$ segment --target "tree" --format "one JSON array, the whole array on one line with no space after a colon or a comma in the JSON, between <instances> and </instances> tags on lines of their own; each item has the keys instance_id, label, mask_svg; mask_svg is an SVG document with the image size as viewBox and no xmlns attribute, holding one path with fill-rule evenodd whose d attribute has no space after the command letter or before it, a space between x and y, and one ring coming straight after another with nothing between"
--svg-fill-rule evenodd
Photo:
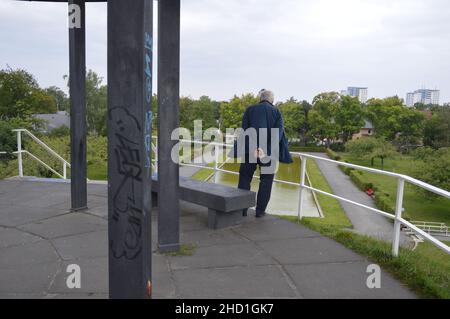
<instances>
[{"instance_id":1,"label":"tree","mask_svg":"<svg viewBox=\"0 0 450 319\"><path fill-rule=\"evenodd\" d=\"M302 109L302 105L292 97L285 102L284 102L279 105L280 111L282 112L284 123L286 133L288 138L298 138L303 127L305 121L305 117L304 113Z\"/></svg>"},{"instance_id":2,"label":"tree","mask_svg":"<svg viewBox=\"0 0 450 319\"><path fill-rule=\"evenodd\" d=\"M417 143L422 135L423 126L425 118L424 114L422 112L412 108L409 108L403 105L403 100L395 96L382 99L370 99L366 105L366 116L374 125L376 136L382 138L392 141L399 137L400 144L406 144Z\"/></svg>"},{"instance_id":3,"label":"tree","mask_svg":"<svg viewBox=\"0 0 450 319\"><path fill-rule=\"evenodd\" d=\"M415 164L413 174L416 178L430 184L448 191L450 190L450 148L441 148L428 156L422 161ZM423 191L421 188L417 188L418 190Z\"/></svg>"},{"instance_id":4,"label":"tree","mask_svg":"<svg viewBox=\"0 0 450 319\"><path fill-rule=\"evenodd\" d=\"M247 107L258 103L258 98L253 95L254 94L249 93L239 97L235 95L229 102L225 102L220 105L220 114L221 130L224 131L228 128L237 128L241 127L242 121L242 117Z\"/></svg>"},{"instance_id":5,"label":"tree","mask_svg":"<svg viewBox=\"0 0 450 319\"><path fill-rule=\"evenodd\" d=\"M191 119L192 123L195 120L203 120L203 129L212 128L218 127L219 113L220 102L213 101L207 96L201 96L198 100L194 100L192 106Z\"/></svg>"},{"instance_id":6,"label":"tree","mask_svg":"<svg viewBox=\"0 0 450 319\"><path fill-rule=\"evenodd\" d=\"M370 137L364 137L357 140L353 140L346 143L345 147L347 152L358 158L369 159L371 160L371 166L375 165L374 164L374 159L379 158L381 159L381 166L384 170L384 160L396 154L395 149L392 144L382 139Z\"/></svg>"},{"instance_id":7,"label":"tree","mask_svg":"<svg viewBox=\"0 0 450 319\"><path fill-rule=\"evenodd\" d=\"M432 117L425 122L424 131L424 145L434 147L432 148L450 147L450 107L445 107L445 106L436 109Z\"/></svg>"},{"instance_id":8,"label":"tree","mask_svg":"<svg viewBox=\"0 0 450 319\"><path fill-rule=\"evenodd\" d=\"M358 99L359 98L347 96L342 96L338 107L336 112L335 119L337 125L341 134L343 143L345 143L351 138L353 134L359 132L364 123L364 113L361 105Z\"/></svg>"},{"instance_id":9,"label":"tree","mask_svg":"<svg viewBox=\"0 0 450 319\"><path fill-rule=\"evenodd\" d=\"M402 107L397 119L398 123L397 142L401 147L419 144L423 136L423 133L425 121L425 116L423 112L408 108Z\"/></svg>"},{"instance_id":10,"label":"tree","mask_svg":"<svg viewBox=\"0 0 450 319\"><path fill-rule=\"evenodd\" d=\"M312 136L322 141L326 142L327 146L330 146L330 143L337 138L339 129L335 119L336 112L338 109L340 101L340 97L338 93L334 92L329 92L325 93L322 93L313 98L313 105L309 113L309 120Z\"/></svg>"},{"instance_id":11,"label":"tree","mask_svg":"<svg viewBox=\"0 0 450 319\"><path fill-rule=\"evenodd\" d=\"M20 69L14 70L10 68L0 70L0 119L5 119L16 118L25 119L36 113L52 113L56 112L56 102L43 90L39 86L33 75L24 70Z\"/></svg>"},{"instance_id":12,"label":"tree","mask_svg":"<svg viewBox=\"0 0 450 319\"><path fill-rule=\"evenodd\" d=\"M304 99L301 104L301 106L304 118L303 124L300 130L300 133L301 139L304 143L304 146L307 146L308 143L310 138L310 130L309 113L312 107L312 105L306 101Z\"/></svg>"},{"instance_id":13,"label":"tree","mask_svg":"<svg viewBox=\"0 0 450 319\"><path fill-rule=\"evenodd\" d=\"M181 97L179 102L180 122L180 127L187 128L190 130L193 130L193 124L191 120L192 118L192 108L194 101L189 97Z\"/></svg>"},{"instance_id":14,"label":"tree","mask_svg":"<svg viewBox=\"0 0 450 319\"><path fill-rule=\"evenodd\" d=\"M70 102L68 97L66 93L59 88L55 86L50 86L43 91L45 91L47 95L51 96L54 100L58 111L69 111L70 107Z\"/></svg>"}]
</instances>

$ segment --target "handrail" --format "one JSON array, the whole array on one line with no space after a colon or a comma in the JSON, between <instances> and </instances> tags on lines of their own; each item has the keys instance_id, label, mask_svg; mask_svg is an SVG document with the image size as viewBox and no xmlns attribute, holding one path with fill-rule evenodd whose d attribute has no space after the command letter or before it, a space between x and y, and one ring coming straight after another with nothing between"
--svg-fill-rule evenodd
<instances>
[{"instance_id":1,"label":"handrail","mask_svg":"<svg viewBox=\"0 0 450 319\"><path fill-rule=\"evenodd\" d=\"M290 153L294 155L303 156L317 160L338 164L341 166L352 168L359 170L385 175L393 177L400 178L410 183L425 189L436 194L443 196L450 199L450 192L447 191L434 186L416 179L407 175L376 169L349 163L345 162L337 161L325 158L303 153L295 152Z\"/></svg>"},{"instance_id":2,"label":"handrail","mask_svg":"<svg viewBox=\"0 0 450 319\"><path fill-rule=\"evenodd\" d=\"M51 167L36 156L29 152L25 150L22 150L22 153L29 155L31 157L39 163L58 176L63 179L65 179L64 177ZM13 152L14 154L18 152Z\"/></svg>"},{"instance_id":3,"label":"handrail","mask_svg":"<svg viewBox=\"0 0 450 319\"><path fill-rule=\"evenodd\" d=\"M373 208L333 194L307 186L300 186L302 187L345 202L364 208L381 215L394 220L394 233L392 245L392 252L393 256L398 256L399 245L400 227L402 224L432 243L437 247L450 254L450 247L445 244L410 222L401 217L403 208L402 206L404 193L404 183L408 182L439 195L450 198L450 192L418 180L406 175L366 167L316 156L310 154L295 152L291 153L300 157L305 160L308 158L331 163L364 171L380 174L397 178L398 182L397 191L396 208L395 215L378 209ZM301 212L301 205L299 208Z\"/></svg>"},{"instance_id":4,"label":"handrail","mask_svg":"<svg viewBox=\"0 0 450 319\"><path fill-rule=\"evenodd\" d=\"M47 145L33 134L28 130L26 129L14 129L13 132L23 132L33 139L33 140L44 148L55 157L59 159L61 162L66 164L69 168L71 167L69 162L67 161L56 152Z\"/></svg>"},{"instance_id":5,"label":"handrail","mask_svg":"<svg viewBox=\"0 0 450 319\"><path fill-rule=\"evenodd\" d=\"M56 152L47 145L28 130L23 128L21 129L17 129L11 130L17 133L17 151L12 153L17 154L18 160L18 166L19 176L23 178L23 165L22 154L27 154L29 155L38 162L61 178L63 179L67 179L67 168L71 168L71 164L67 161ZM63 165L63 173L61 174L59 173L37 157L26 150L22 149L22 133L24 133L33 139L37 143L42 147L49 153L60 161Z\"/></svg>"}]
</instances>

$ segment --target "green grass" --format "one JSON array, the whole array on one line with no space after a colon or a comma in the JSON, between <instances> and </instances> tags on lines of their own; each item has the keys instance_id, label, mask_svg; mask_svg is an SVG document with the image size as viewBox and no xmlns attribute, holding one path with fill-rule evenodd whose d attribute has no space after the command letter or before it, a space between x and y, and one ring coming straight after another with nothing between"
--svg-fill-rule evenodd
<instances>
[{"instance_id":1,"label":"green grass","mask_svg":"<svg viewBox=\"0 0 450 319\"><path fill-rule=\"evenodd\" d=\"M203 169L198 170L197 172L193 174L191 178L193 179L200 180L204 180L211 175L214 171L210 169L203 168ZM214 167L214 163L210 163L206 166L210 167Z\"/></svg>"},{"instance_id":2,"label":"green grass","mask_svg":"<svg viewBox=\"0 0 450 319\"><path fill-rule=\"evenodd\" d=\"M340 204L338 200L322 194L316 194L316 195L324 214L324 218L304 218L307 220L314 220L315 223L322 225L334 225L338 227L347 228L353 227L351 223ZM317 165L315 160L309 159L307 161L307 171L312 183L313 187L330 193L333 193L326 179L325 179Z\"/></svg>"},{"instance_id":3,"label":"green grass","mask_svg":"<svg viewBox=\"0 0 450 319\"><path fill-rule=\"evenodd\" d=\"M430 196L426 193L417 191L415 186L406 183L405 187L404 200L403 205L405 209L403 213L403 217L414 221L422 221L443 222L450 225L450 200L442 197ZM385 193L387 202L393 207L395 207L397 184L396 178L365 172L361 172L362 176L365 181L373 184L377 192ZM385 160L384 170L410 175L412 170L417 162L412 158L408 156L398 156L394 158ZM348 162L364 166L370 167L370 160L365 160L353 157L346 153L340 153L341 157ZM381 169L381 164L377 160L373 168Z\"/></svg>"},{"instance_id":4,"label":"green grass","mask_svg":"<svg viewBox=\"0 0 450 319\"><path fill-rule=\"evenodd\" d=\"M401 248L397 258L392 257L391 252L391 244L387 242L377 240L367 236L363 236L331 225L325 225L318 223L316 219L304 219L302 222L303 225L328 237L342 244L348 248L366 257L373 262L377 264L396 278L406 284L422 298L435 298L450 299L450 257L444 252L428 243L423 243L414 251ZM282 218L298 224L297 218L290 216L282 216Z\"/></svg>"},{"instance_id":5,"label":"green grass","mask_svg":"<svg viewBox=\"0 0 450 319\"><path fill-rule=\"evenodd\" d=\"M180 249L178 252L164 253L164 255L169 256L193 256L196 250L196 246L193 244L182 244L180 245Z\"/></svg>"},{"instance_id":6,"label":"green grass","mask_svg":"<svg viewBox=\"0 0 450 319\"><path fill-rule=\"evenodd\" d=\"M88 178L91 180L107 180L107 163L101 164L103 163L96 163L92 164L89 164L87 169L88 171Z\"/></svg>"}]
</instances>

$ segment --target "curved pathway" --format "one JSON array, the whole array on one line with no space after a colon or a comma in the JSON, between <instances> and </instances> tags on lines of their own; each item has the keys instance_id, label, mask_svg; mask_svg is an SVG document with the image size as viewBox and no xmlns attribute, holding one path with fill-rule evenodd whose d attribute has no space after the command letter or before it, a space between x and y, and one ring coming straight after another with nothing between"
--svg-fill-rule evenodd
<instances>
[{"instance_id":1,"label":"curved pathway","mask_svg":"<svg viewBox=\"0 0 450 319\"><path fill-rule=\"evenodd\" d=\"M386 218L364 208L353 205L343 201L339 202L353 225L353 230L361 234L370 236L380 240L391 241L393 234L393 223ZM372 198L362 191L351 181L350 177L341 171L337 164L317 160L316 162L323 175L328 182L334 194L354 201L370 207L377 208ZM409 244L412 240L402 234L401 237L401 245ZM307 153L320 157L329 158L325 153Z\"/></svg>"}]
</instances>

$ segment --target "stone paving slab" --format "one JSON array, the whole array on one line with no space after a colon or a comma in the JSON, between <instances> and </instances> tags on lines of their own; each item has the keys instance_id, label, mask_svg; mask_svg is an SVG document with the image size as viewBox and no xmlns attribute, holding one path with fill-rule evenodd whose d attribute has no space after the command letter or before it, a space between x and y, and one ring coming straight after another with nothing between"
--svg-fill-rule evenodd
<instances>
[{"instance_id":1,"label":"stone paving slab","mask_svg":"<svg viewBox=\"0 0 450 319\"><path fill-rule=\"evenodd\" d=\"M63 260L69 260L99 257L108 257L108 237L107 230L101 230L88 233L79 234L57 238L52 241L55 248Z\"/></svg>"},{"instance_id":2,"label":"stone paving slab","mask_svg":"<svg viewBox=\"0 0 450 319\"><path fill-rule=\"evenodd\" d=\"M193 256L181 256L169 257L170 266L173 270L182 269L205 268L216 268L236 266L261 265L275 264L275 261L261 250L253 243L242 243L240 244L214 246L198 247Z\"/></svg>"},{"instance_id":3,"label":"stone paving slab","mask_svg":"<svg viewBox=\"0 0 450 319\"><path fill-rule=\"evenodd\" d=\"M207 228L207 209L193 204L181 202L182 213L180 226L182 243L194 245L194 253L190 256L174 256L162 255L154 251L152 267L154 292L154 298L392 298L415 298L414 294L387 273L382 272L382 289L374 291L365 286L368 261L339 244L304 227L270 216L256 220L250 213L241 226L215 231ZM70 212L67 197L71 186L67 183L52 183L15 180L0 180L0 298L108 298L107 217L106 184L89 184L88 210L81 212ZM80 265L82 278L81 289L67 289L67 266L72 263ZM39 205L33 206L32 202L23 203L4 199L13 198L15 193L26 193L35 199L39 199ZM152 244L155 251L157 236L157 208L152 213ZM52 197L45 206L47 196Z\"/></svg>"},{"instance_id":4,"label":"stone paving slab","mask_svg":"<svg viewBox=\"0 0 450 319\"><path fill-rule=\"evenodd\" d=\"M107 230L107 221L103 219L80 212L81 213L69 213L61 215L48 219L43 220L20 226L19 228L48 239L53 238L97 231Z\"/></svg>"},{"instance_id":5,"label":"stone paving slab","mask_svg":"<svg viewBox=\"0 0 450 319\"><path fill-rule=\"evenodd\" d=\"M179 296L182 298L233 298L237 299L246 298L253 298L257 299L264 298L290 298L299 297L289 285L279 267L275 265L269 265L267 266L254 266L205 269L192 269L180 271L174 271L175 283L179 290Z\"/></svg>"},{"instance_id":6,"label":"stone paving slab","mask_svg":"<svg viewBox=\"0 0 450 319\"><path fill-rule=\"evenodd\" d=\"M1 237L0 245L0 249L3 248L18 246L36 242L42 240L42 238L19 230L14 228L0 227Z\"/></svg>"},{"instance_id":7,"label":"stone paving slab","mask_svg":"<svg viewBox=\"0 0 450 319\"><path fill-rule=\"evenodd\" d=\"M31 268L36 264L58 262L59 258L57 253L49 242L45 240L33 243L30 243L23 245L0 249L0 268L14 268L21 265L27 265Z\"/></svg>"},{"instance_id":8,"label":"stone paving slab","mask_svg":"<svg viewBox=\"0 0 450 319\"><path fill-rule=\"evenodd\" d=\"M306 298L350 298L354 299L363 298L383 299L396 298L415 298L414 294L405 292L405 288L400 285L388 275L382 273L381 278L381 287L384 289L368 289L366 283L368 273L366 272L367 266L371 263L364 261L359 262L335 263L300 265L285 265L287 271L302 295ZM324 281L328 285L323 285Z\"/></svg>"},{"instance_id":9,"label":"stone paving slab","mask_svg":"<svg viewBox=\"0 0 450 319\"><path fill-rule=\"evenodd\" d=\"M289 239L279 239L261 242L259 244L262 249L275 258L282 264L310 264L343 262L364 260L363 257L346 248L340 244L330 239L323 237L311 237L313 238Z\"/></svg>"}]
</instances>

